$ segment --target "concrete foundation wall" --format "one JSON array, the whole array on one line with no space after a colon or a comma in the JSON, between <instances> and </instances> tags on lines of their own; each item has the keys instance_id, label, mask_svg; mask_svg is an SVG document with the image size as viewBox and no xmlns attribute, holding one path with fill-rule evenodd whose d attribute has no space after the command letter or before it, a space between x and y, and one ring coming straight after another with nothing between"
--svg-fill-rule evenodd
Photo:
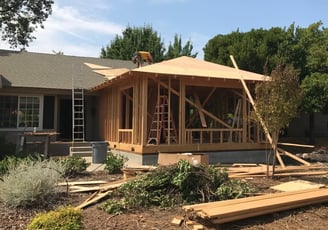
<instances>
[{"instance_id":1,"label":"concrete foundation wall","mask_svg":"<svg viewBox=\"0 0 328 230\"><path fill-rule=\"evenodd\" d=\"M209 164L221 164L244 163L249 163L266 164L268 156L270 160L269 162L272 162L272 153L268 150L254 150L252 151L240 151L218 152L206 152L209 156ZM129 161L126 163L129 164L129 162L138 164L147 165L157 165L158 158L158 154L152 154L142 155L129 152L125 152L116 150L111 150L112 153L122 155L128 157Z\"/></svg>"}]
</instances>

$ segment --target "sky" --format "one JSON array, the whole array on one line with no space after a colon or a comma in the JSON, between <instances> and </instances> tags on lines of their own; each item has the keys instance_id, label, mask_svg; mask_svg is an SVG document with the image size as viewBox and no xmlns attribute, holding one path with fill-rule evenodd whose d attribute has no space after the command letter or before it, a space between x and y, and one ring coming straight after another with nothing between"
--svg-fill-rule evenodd
<instances>
[{"instance_id":1,"label":"sky","mask_svg":"<svg viewBox=\"0 0 328 230\"><path fill-rule=\"evenodd\" d=\"M253 29L269 29L273 27L288 28L293 22L297 26L306 27L315 22L322 21L324 27L328 26L328 0L322 0L223 0L115 0L54 0L52 15L44 23L44 29L39 29L33 34L36 38L26 50L30 52L49 53L62 52L66 55L92 57L99 57L101 48L109 45L116 35L120 36L127 26L138 27L151 26L160 36L166 47L174 40L175 33L181 37L183 45L189 40L193 43L193 53L198 52L197 58L203 59L203 48L210 39L219 34L228 34L234 31L247 32ZM10 46L1 40L0 49L6 49Z\"/></svg>"}]
</instances>

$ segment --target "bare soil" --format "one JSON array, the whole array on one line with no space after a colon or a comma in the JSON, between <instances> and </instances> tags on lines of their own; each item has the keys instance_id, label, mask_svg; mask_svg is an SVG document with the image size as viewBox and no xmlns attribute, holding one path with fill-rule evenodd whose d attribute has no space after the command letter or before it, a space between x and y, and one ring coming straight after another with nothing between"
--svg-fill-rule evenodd
<instances>
[{"instance_id":1,"label":"bare soil","mask_svg":"<svg viewBox=\"0 0 328 230\"><path fill-rule=\"evenodd\" d=\"M184 229L192 229L192 226L188 226L183 223L180 227L171 223L173 217L180 216L188 219L193 218L188 215L179 207L165 209L153 208L145 210L139 210L119 215L111 215L98 208L104 203L100 202L92 206L87 207L82 211L83 215L83 227L88 230L99 229L131 230L140 229L155 230L163 229L167 230ZM323 204L309 206L302 208L256 217L219 225L215 225L197 220L206 227L203 229L245 229L251 230L264 229L284 229L297 230L328 229L328 203L321 203ZM31 221L35 214L43 211L47 211L54 207L51 203L48 207L35 209L14 209L6 207L0 202L0 230L8 229L26 229L27 224ZM325 176L303 177L287 177L274 179L265 177L249 179L248 181L257 193L269 193L276 192L269 187L285 182L300 179L311 181L328 185L328 178L326 174ZM68 194L63 191L55 206L66 205L72 205L76 206L80 204L92 194L90 193L84 193ZM123 175L109 175L103 171L88 173L77 178L79 180L113 180L120 179ZM320 146L317 150L315 154L308 154L307 158L311 160L311 156L317 161L321 159L328 159L327 148Z\"/></svg>"}]
</instances>

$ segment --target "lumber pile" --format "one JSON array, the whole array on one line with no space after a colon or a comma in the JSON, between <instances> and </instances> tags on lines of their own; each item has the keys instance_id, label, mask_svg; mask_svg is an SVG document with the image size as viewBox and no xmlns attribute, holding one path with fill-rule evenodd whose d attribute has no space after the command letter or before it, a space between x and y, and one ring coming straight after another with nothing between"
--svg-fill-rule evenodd
<instances>
[{"instance_id":1,"label":"lumber pile","mask_svg":"<svg viewBox=\"0 0 328 230\"><path fill-rule=\"evenodd\" d=\"M209 220L213 223L218 224L234 221L251 217L272 213L292 209L314 204L322 203L328 201L328 188L318 188L287 192L276 193L258 196L237 199L214 202L199 204L183 206L183 210L195 213L198 217Z\"/></svg>"},{"instance_id":2,"label":"lumber pile","mask_svg":"<svg viewBox=\"0 0 328 230\"><path fill-rule=\"evenodd\" d=\"M328 174L328 166L321 164L310 164L312 165L289 166L282 167L278 166L274 168L274 176L278 177L301 176L307 176L324 175ZM263 164L245 164L247 165L239 164L235 164L230 167L227 167L227 171L230 178L251 178L256 177L271 176L273 172L272 166L268 166Z\"/></svg>"}]
</instances>

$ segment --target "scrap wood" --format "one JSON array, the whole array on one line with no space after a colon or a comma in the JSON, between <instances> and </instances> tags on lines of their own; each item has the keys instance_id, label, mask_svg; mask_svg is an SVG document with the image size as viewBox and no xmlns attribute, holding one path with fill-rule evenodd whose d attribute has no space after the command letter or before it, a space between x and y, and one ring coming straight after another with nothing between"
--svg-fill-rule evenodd
<instances>
[{"instance_id":1,"label":"scrap wood","mask_svg":"<svg viewBox=\"0 0 328 230\"><path fill-rule=\"evenodd\" d=\"M319 165L311 164L312 165L290 166L286 166L285 168L281 167L276 167L275 170L275 176L294 176L315 175L323 175L327 173L328 173L328 167L323 165ZM260 165L256 167L240 167L236 168L232 167L228 168L228 170L229 178L236 178L255 177L266 176L268 171L267 170L267 166L265 165ZM270 176L272 173L272 166L270 166L269 171Z\"/></svg>"},{"instance_id":2,"label":"scrap wood","mask_svg":"<svg viewBox=\"0 0 328 230\"><path fill-rule=\"evenodd\" d=\"M298 157L294 154L291 153L287 151L282 149L282 148L277 147L277 150L283 154L290 157L291 158L303 164L308 166L312 164L308 162L299 157Z\"/></svg>"},{"instance_id":3,"label":"scrap wood","mask_svg":"<svg viewBox=\"0 0 328 230\"><path fill-rule=\"evenodd\" d=\"M58 183L59 186L74 185L86 185L97 184L101 184L110 183L107 181L102 180L99 180L95 181L76 181L64 182Z\"/></svg>"},{"instance_id":4,"label":"scrap wood","mask_svg":"<svg viewBox=\"0 0 328 230\"><path fill-rule=\"evenodd\" d=\"M260 215L296 208L328 201L328 188L315 188L289 192L284 192L265 195L229 200L192 205L187 206L183 206L183 209L187 211L193 210L199 217L209 220L214 223L223 223Z\"/></svg>"},{"instance_id":5,"label":"scrap wood","mask_svg":"<svg viewBox=\"0 0 328 230\"><path fill-rule=\"evenodd\" d=\"M94 203L96 203L96 202L110 194L113 191L107 191L103 192L97 191L97 192L91 195L91 197L87 198L83 203L76 207L74 208L78 209L81 209Z\"/></svg>"},{"instance_id":6,"label":"scrap wood","mask_svg":"<svg viewBox=\"0 0 328 230\"><path fill-rule=\"evenodd\" d=\"M130 180L134 179L135 178L131 178L128 180L121 180L110 182L105 183L107 184L96 185L98 186L70 186L69 188L71 193L83 192L98 191L96 190L102 191L106 191L118 188L119 187L123 184Z\"/></svg>"},{"instance_id":7,"label":"scrap wood","mask_svg":"<svg viewBox=\"0 0 328 230\"><path fill-rule=\"evenodd\" d=\"M283 143L279 142L278 145L292 146L301 147L309 148L313 148L316 146L312 145L306 145L302 144L290 143Z\"/></svg>"}]
</instances>

